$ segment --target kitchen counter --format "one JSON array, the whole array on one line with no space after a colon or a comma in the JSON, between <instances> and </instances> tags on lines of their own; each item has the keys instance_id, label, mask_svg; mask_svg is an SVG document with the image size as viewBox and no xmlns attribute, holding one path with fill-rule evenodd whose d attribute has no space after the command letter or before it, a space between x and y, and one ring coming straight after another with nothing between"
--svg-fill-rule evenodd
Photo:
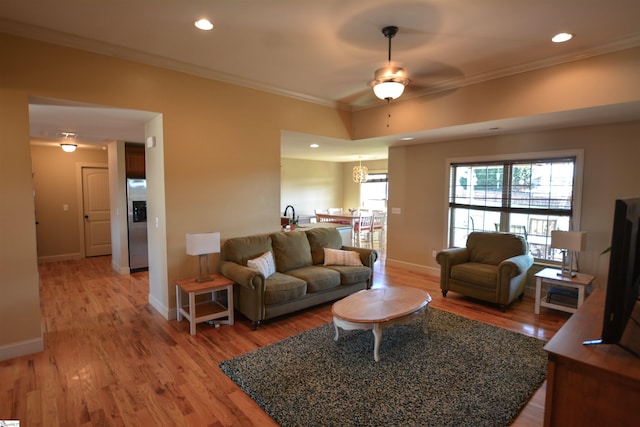
<instances>
[{"instance_id":1,"label":"kitchen counter","mask_svg":"<svg viewBox=\"0 0 640 427\"><path fill-rule=\"evenodd\" d=\"M312 228L334 228L338 230L342 238L342 244L345 246L352 246L352 228L350 225L346 224L328 223L324 222L322 223L312 223L298 224L297 228L302 230Z\"/></svg>"}]
</instances>

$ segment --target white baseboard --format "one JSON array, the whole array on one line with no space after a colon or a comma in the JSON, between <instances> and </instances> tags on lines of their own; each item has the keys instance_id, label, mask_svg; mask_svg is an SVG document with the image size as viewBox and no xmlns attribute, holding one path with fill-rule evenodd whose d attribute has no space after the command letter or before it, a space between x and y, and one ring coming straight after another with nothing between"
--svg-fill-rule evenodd
<instances>
[{"instance_id":1,"label":"white baseboard","mask_svg":"<svg viewBox=\"0 0 640 427\"><path fill-rule=\"evenodd\" d=\"M172 319L171 314L171 310L167 307L166 307L159 301L150 293L148 299L149 304L161 314L164 318L168 320ZM173 317L175 320L176 316L175 311L174 309Z\"/></svg>"},{"instance_id":2,"label":"white baseboard","mask_svg":"<svg viewBox=\"0 0 640 427\"><path fill-rule=\"evenodd\" d=\"M42 337L38 337L40 338L36 338L6 345L0 346L0 361L2 361L26 355L42 352L44 349L44 341Z\"/></svg>"},{"instance_id":3,"label":"white baseboard","mask_svg":"<svg viewBox=\"0 0 640 427\"><path fill-rule=\"evenodd\" d=\"M57 262L61 261L78 260L82 258L80 253L70 253L66 254L61 254L57 255L47 256L38 257L38 262L40 263Z\"/></svg>"},{"instance_id":4,"label":"white baseboard","mask_svg":"<svg viewBox=\"0 0 640 427\"><path fill-rule=\"evenodd\" d=\"M427 274L431 276L440 277L440 267L436 268L422 265L405 262L387 258L385 262L388 266L396 267L405 269L411 271Z\"/></svg>"},{"instance_id":5,"label":"white baseboard","mask_svg":"<svg viewBox=\"0 0 640 427\"><path fill-rule=\"evenodd\" d=\"M125 266L126 267L123 267L119 266L116 262L112 260L112 267L114 271L118 272L118 274L122 275L126 275L130 274L130 268Z\"/></svg>"}]
</instances>

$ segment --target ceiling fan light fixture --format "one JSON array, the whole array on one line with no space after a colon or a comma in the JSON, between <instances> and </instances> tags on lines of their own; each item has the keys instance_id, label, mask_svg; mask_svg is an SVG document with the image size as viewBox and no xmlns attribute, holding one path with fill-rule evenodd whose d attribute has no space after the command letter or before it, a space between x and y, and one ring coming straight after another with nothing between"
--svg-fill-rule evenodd
<instances>
[{"instance_id":1,"label":"ceiling fan light fixture","mask_svg":"<svg viewBox=\"0 0 640 427\"><path fill-rule=\"evenodd\" d=\"M404 90L405 86L403 83L391 80L391 81L376 82L373 88L374 93L379 99L386 100L393 100L401 96Z\"/></svg>"},{"instance_id":2,"label":"ceiling fan light fixture","mask_svg":"<svg viewBox=\"0 0 640 427\"><path fill-rule=\"evenodd\" d=\"M388 102L397 98L403 94L405 86L409 83L407 72L401 67L392 66L391 57L391 39L398 33L398 27L394 26L387 26L382 29L382 33L388 40L388 67L376 70L372 84L374 94L380 99Z\"/></svg>"},{"instance_id":3,"label":"ceiling fan light fixture","mask_svg":"<svg viewBox=\"0 0 640 427\"><path fill-rule=\"evenodd\" d=\"M60 144L63 151L70 153L75 151L77 147L77 145L75 144Z\"/></svg>"}]
</instances>

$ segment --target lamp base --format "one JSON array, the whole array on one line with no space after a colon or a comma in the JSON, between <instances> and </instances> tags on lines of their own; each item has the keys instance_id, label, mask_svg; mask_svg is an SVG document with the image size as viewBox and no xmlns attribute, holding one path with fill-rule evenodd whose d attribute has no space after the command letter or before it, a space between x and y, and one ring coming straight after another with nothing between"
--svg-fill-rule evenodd
<instances>
[{"instance_id":1,"label":"lamp base","mask_svg":"<svg viewBox=\"0 0 640 427\"><path fill-rule=\"evenodd\" d=\"M203 255L199 255L199 274L196 282L200 283L214 280L210 276L208 258L208 254ZM204 269L202 268L204 263Z\"/></svg>"},{"instance_id":2,"label":"lamp base","mask_svg":"<svg viewBox=\"0 0 640 427\"><path fill-rule=\"evenodd\" d=\"M572 269L573 262L572 257L572 253L566 250L562 250L562 255L563 255L561 271L557 273L558 276L565 277L576 277L576 273Z\"/></svg>"}]
</instances>

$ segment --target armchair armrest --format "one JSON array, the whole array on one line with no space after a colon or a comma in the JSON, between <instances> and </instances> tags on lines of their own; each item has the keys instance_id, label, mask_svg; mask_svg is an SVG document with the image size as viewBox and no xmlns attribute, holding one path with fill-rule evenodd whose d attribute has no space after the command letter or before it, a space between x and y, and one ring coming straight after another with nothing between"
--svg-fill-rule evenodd
<instances>
[{"instance_id":1,"label":"armchair armrest","mask_svg":"<svg viewBox=\"0 0 640 427\"><path fill-rule=\"evenodd\" d=\"M445 269L443 270L449 272L453 265L464 263L469 261L469 250L465 247L463 248L451 248L445 249L439 252L436 257L436 261Z\"/></svg>"},{"instance_id":2,"label":"armchair armrest","mask_svg":"<svg viewBox=\"0 0 640 427\"><path fill-rule=\"evenodd\" d=\"M526 283L526 278L529 268L533 265L534 259L529 253L523 255L515 256L507 259L498 264L497 285L497 297L498 303L505 306L516 297L523 294Z\"/></svg>"},{"instance_id":3,"label":"armchair armrest","mask_svg":"<svg viewBox=\"0 0 640 427\"><path fill-rule=\"evenodd\" d=\"M507 259L501 262L498 266L499 271L498 275L499 277L505 275L510 278L518 276L519 274L526 273L533 264L534 260L532 256L528 254L516 256Z\"/></svg>"},{"instance_id":4,"label":"armchair armrest","mask_svg":"<svg viewBox=\"0 0 640 427\"><path fill-rule=\"evenodd\" d=\"M452 267L457 264L461 264L469 261L469 250L465 247L463 248L450 248L440 251L436 256L436 262L441 265L440 280L440 286L443 292L444 296L449 288L450 276Z\"/></svg>"},{"instance_id":5,"label":"armchair armrest","mask_svg":"<svg viewBox=\"0 0 640 427\"><path fill-rule=\"evenodd\" d=\"M258 284L253 282L256 280L260 280L264 281L264 277L258 272L254 270L231 261L223 261L221 264L221 273L226 277L236 283L249 289L254 290Z\"/></svg>"}]
</instances>

